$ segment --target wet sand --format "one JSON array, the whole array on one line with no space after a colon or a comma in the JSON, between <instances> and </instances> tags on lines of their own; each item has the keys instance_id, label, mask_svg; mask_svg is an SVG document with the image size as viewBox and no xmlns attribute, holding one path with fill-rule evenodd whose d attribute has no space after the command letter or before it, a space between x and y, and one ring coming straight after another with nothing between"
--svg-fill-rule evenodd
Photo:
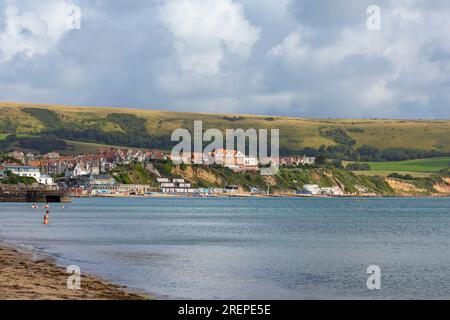
<instances>
[{"instance_id":1,"label":"wet sand","mask_svg":"<svg viewBox=\"0 0 450 320\"><path fill-rule=\"evenodd\" d=\"M11 246L0 243L0 300L134 300L151 299L151 297L133 293L127 290L126 287L115 285L93 276L81 274L81 289L77 290L71 290L67 288L67 280L70 274L66 273L66 269L58 266L48 258L37 260L33 259L32 255L28 253L22 252Z\"/></svg>"}]
</instances>

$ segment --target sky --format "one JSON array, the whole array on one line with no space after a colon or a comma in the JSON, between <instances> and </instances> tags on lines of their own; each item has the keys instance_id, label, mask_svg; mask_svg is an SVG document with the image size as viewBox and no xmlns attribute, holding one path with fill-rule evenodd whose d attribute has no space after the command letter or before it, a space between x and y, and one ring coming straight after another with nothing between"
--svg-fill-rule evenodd
<instances>
[{"instance_id":1,"label":"sky","mask_svg":"<svg viewBox=\"0 0 450 320\"><path fill-rule=\"evenodd\" d=\"M322 118L403 118L450 119L450 0L185 0L155 1L133 0L0 0L0 101L97 106L113 106L180 111L256 114Z\"/></svg>"}]
</instances>

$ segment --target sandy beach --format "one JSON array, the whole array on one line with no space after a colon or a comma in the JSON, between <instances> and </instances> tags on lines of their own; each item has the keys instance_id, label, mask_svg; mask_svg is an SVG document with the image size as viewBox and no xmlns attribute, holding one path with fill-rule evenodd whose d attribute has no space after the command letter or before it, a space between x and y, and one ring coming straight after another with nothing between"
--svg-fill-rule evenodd
<instances>
[{"instance_id":1,"label":"sandy beach","mask_svg":"<svg viewBox=\"0 0 450 320\"><path fill-rule=\"evenodd\" d=\"M3 300L131 300L151 299L152 298L130 292L124 287L112 284L93 276L81 274L81 289L77 290L71 290L67 288L67 280L69 275L64 268L58 266L49 259L45 259L35 260L30 253L21 252L12 246L0 243L0 299Z\"/></svg>"}]
</instances>

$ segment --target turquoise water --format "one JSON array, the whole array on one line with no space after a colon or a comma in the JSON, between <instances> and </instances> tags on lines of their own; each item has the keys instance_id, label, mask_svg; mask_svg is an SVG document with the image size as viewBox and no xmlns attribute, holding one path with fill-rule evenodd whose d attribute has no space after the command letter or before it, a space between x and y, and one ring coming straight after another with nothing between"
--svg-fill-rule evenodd
<instances>
[{"instance_id":1,"label":"turquoise water","mask_svg":"<svg viewBox=\"0 0 450 320\"><path fill-rule=\"evenodd\" d=\"M292 199L270 198L264 199L174 198L152 198L148 199L78 199L62 208L61 204L52 204L49 226L42 225L43 209L33 210L30 204L0 203L0 237L7 241L38 249L56 257L62 266L79 265L82 271L96 274L116 282L165 298L220 299L346 299L434 298L450 299L450 198L422 199L339 199L335 198L325 199L310 198ZM368 290L366 268L374 264L381 268L381 290Z\"/></svg>"}]
</instances>

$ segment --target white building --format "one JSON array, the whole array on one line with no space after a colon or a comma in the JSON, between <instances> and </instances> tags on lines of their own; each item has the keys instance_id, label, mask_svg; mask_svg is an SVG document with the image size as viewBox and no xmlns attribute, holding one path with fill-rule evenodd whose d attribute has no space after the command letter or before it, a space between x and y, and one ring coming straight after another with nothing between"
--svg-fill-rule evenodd
<instances>
[{"instance_id":1,"label":"white building","mask_svg":"<svg viewBox=\"0 0 450 320\"><path fill-rule=\"evenodd\" d=\"M80 176L93 175L99 175L100 173L100 168L98 164L99 163L96 163L80 161L81 162L78 162L76 166L71 171L70 169L66 171L65 176L67 178L75 178Z\"/></svg>"},{"instance_id":2,"label":"white building","mask_svg":"<svg viewBox=\"0 0 450 320\"><path fill-rule=\"evenodd\" d=\"M311 165L315 164L316 160L316 157L302 157L301 162L301 164L306 165Z\"/></svg>"},{"instance_id":3,"label":"white building","mask_svg":"<svg viewBox=\"0 0 450 320\"><path fill-rule=\"evenodd\" d=\"M320 193L323 195L333 195L333 189L330 187L324 187L320 189Z\"/></svg>"},{"instance_id":4,"label":"white building","mask_svg":"<svg viewBox=\"0 0 450 320\"><path fill-rule=\"evenodd\" d=\"M344 190L340 189L342 188L338 186L334 186L333 188L332 186L332 192L334 196L343 196L344 194Z\"/></svg>"},{"instance_id":5,"label":"white building","mask_svg":"<svg viewBox=\"0 0 450 320\"><path fill-rule=\"evenodd\" d=\"M330 188L330 187L321 188L321 194L324 195L336 196L340 196L344 195L344 193L342 189L338 186L334 186Z\"/></svg>"},{"instance_id":6,"label":"white building","mask_svg":"<svg viewBox=\"0 0 450 320\"><path fill-rule=\"evenodd\" d=\"M305 184L307 185L303 185L303 189L307 191L308 192L313 195L317 195L321 194L321 189L318 185L314 184Z\"/></svg>"},{"instance_id":7,"label":"white building","mask_svg":"<svg viewBox=\"0 0 450 320\"><path fill-rule=\"evenodd\" d=\"M252 156L249 156L244 158L244 166L257 166L258 164L258 160L257 158Z\"/></svg>"},{"instance_id":8,"label":"white building","mask_svg":"<svg viewBox=\"0 0 450 320\"><path fill-rule=\"evenodd\" d=\"M198 189L194 189L189 182L187 182L183 179L177 178L173 179L171 183L169 178L158 178L158 182L160 183L161 188L161 192L166 193L170 193L191 194L198 193L199 191Z\"/></svg>"},{"instance_id":9,"label":"white building","mask_svg":"<svg viewBox=\"0 0 450 320\"><path fill-rule=\"evenodd\" d=\"M22 166L5 166L5 171L9 171L14 174L21 177L31 177L36 179L37 180L41 177L40 169L36 167Z\"/></svg>"},{"instance_id":10,"label":"white building","mask_svg":"<svg viewBox=\"0 0 450 320\"><path fill-rule=\"evenodd\" d=\"M53 178L48 175L42 174L40 173L40 169L36 167L22 166L6 166L4 171L9 171L14 174L21 177L27 177L34 178L38 183L48 185L54 185Z\"/></svg>"},{"instance_id":11,"label":"white building","mask_svg":"<svg viewBox=\"0 0 450 320\"><path fill-rule=\"evenodd\" d=\"M39 180L38 178L38 182L41 184L48 185L54 185L54 181L52 177L49 175L45 174L41 174Z\"/></svg>"},{"instance_id":12,"label":"white building","mask_svg":"<svg viewBox=\"0 0 450 320\"><path fill-rule=\"evenodd\" d=\"M171 159L174 163L179 164L183 163L184 164L190 164L191 162L191 154L189 153L184 152L181 154L175 155L171 155Z\"/></svg>"}]
</instances>

